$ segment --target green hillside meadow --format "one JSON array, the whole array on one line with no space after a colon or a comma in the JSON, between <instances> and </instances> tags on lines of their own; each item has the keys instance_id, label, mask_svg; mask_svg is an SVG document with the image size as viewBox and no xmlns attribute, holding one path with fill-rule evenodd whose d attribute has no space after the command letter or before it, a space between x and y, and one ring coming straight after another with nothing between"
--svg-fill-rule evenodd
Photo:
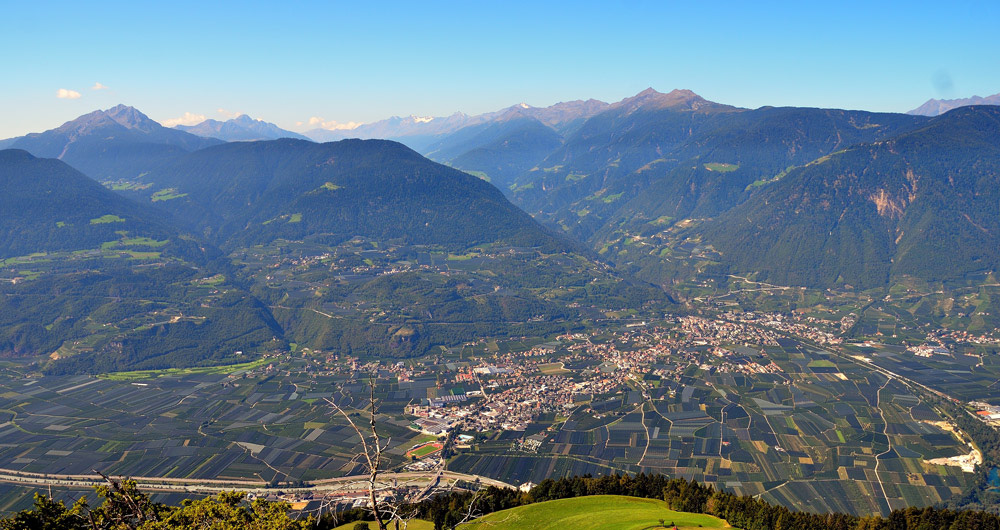
<instances>
[{"instance_id":1,"label":"green hillside meadow","mask_svg":"<svg viewBox=\"0 0 1000 530\"><path fill-rule=\"evenodd\" d=\"M538 503L498 512L483 517L479 523L467 527L478 530L512 530L516 529L555 530L569 529L580 530L636 530L662 528L672 528L671 523L681 529L692 528L729 528L726 522L713 516L673 511L664 501L623 496L600 495L556 500Z\"/></svg>"}]
</instances>

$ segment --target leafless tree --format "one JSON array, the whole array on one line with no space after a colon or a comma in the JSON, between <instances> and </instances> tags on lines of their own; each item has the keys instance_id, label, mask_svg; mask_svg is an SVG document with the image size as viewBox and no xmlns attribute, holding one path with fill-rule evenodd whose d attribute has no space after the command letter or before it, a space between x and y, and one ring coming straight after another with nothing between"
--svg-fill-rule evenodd
<instances>
[{"instance_id":1,"label":"leafless tree","mask_svg":"<svg viewBox=\"0 0 1000 530\"><path fill-rule=\"evenodd\" d=\"M97 488L99 495L105 498L105 503L93 511L85 504L83 505L87 520L92 529L97 530L104 528L129 529L137 528L148 522L159 520L156 506L150 500L148 496L140 492L135 482L129 478L115 479L95 469L94 472L102 477L108 485L102 485Z\"/></svg>"},{"instance_id":2,"label":"leafless tree","mask_svg":"<svg viewBox=\"0 0 1000 530\"><path fill-rule=\"evenodd\" d=\"M390 445L391 439L383 440L377 429L378 402L375 395L376 385L375 374L370 374L368 382L369 392L367 408L367 429L363 429L350 415L345 409L329 398L324 399L333 409L345 419L361 440L362 452L355 457L367 471L367 490L369 506L379 530L389 530L390 524L396 530L405 530L409 522L414 519L416 514L415 505L428 496L433 488L427 487L412 495L390 501L384 498L379 500L380 493L391 489L397 492L413 484L416 480L406 483L402 489L398 484L392 488L379 484L379 475L385 471L383 465L386 461L383 455ZM484 514L477 504L485 495L485 488L480 486L475 489L466 511L461 519L451 528L456 528L473 522ZM487 523L492 524L505 521L504 519ZM328 507L334 503L323 503Z\"/></svg>"},{"instance_id":3,"label":"leafless tree","mask_svg":"<svg viewBox=\"0 0 1000 530\"><path fill-rule=\"evenodd\" d=\"M390 440L383 443L377 430L377 419L378 405L375 395L376 384L374 375L370 375L369 380L370 397L369 402L369 432L364 432L344 409L328 398L326 400L334 409L344 417L361 440L363 452L359 455L364 461L368 477L368 491L370 507L379 530L388 530L378 498L378 476L381 470L383 451L388 447Z\"/></svg>"},{"instance_id":4,"label":"leafless tree","mask_svg":"<svg viewBox=\"0 0 1000 530\"><path fill-rule=\"evenodd\" d=\"M476 504L487 496L486 489L479 483L461 519L450 528L455 529L473 523L487 527L502 524L512 519L513 514L509 513L503 518L492 518L486 522L480 519L487 514Z\"/></svg>"},{"instance_id":5,"label":"leafless tree","mask_svg":"<svg viewBox=\"0 0 1000 530\"><path fill-rule=\"evenodd\" d=\"M485 515L481 510L477 508L477 501L482 498L483 489L481 488L476 490L471 500L470 501L466 510L462 517L452 528L457 528L461 526L469 524Z\"/></svg>"}]
</instances>

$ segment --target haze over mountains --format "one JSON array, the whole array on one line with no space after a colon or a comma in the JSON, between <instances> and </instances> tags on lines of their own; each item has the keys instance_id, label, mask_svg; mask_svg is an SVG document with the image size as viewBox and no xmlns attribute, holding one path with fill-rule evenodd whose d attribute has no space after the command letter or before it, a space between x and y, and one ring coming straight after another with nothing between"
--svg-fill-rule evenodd
<instances>
[{"instance_id":1,"label":"haze over mountains","mask_svg":"<svg viewBox=\"0 0 1000 530\"><path fill-rule=\"evenodd\" d=\"M560 331L582 315L565 304L582 301L624 307L621 296L637 296L638 303L656 297L656 289L623 280L582 254L584 247L546 229L510 203L496 187L466 173L431 162L398 142L349 140L324 144L287 139L218 145L130 169L137 176L104 181L117 195L57 160L35 158L22 150L6 150L0 158L15 204L38 204L6 219L4 256L8 256L1 316L8 317L5 353L18 356L56 350L68 340L87 336L87 348L72 347L53 357L50 373L178 366L238 360L237 353L294 342L346 352L407 356L481 335ZM66 292L81 267L101 271L103 280L81 282ZM302 257L320 270L296 268L278 276L271 268L299 264ZM32 313L19 310L22 299L45 296ZM63 184L47 184L46 172L64 172ZM351 274L324 275L331 262ZM79 295L95 304L67 309ZM77 323L37 331L41 322ZM212 357L192 358L200 348L214 351ZM90 321L106 322L98 331L87 327ZM600 285L600 298L590 299L589 291ZM120 287L136 282L142 287L122 292ZM103 142L114 145L122 140L108 136ZM28 316L34 327L18 324ZM310 296L299 294L308 285Z\"/></svg>"},{"instance_id":2,"label":"haze over mountains","mask_svg":"<svg viewBox=\"0 0 1000 530\"><path fill-rule=\"evenodd\" d=\"M164 127L133 107L119 105L106 110L98 110L70 121L55 129L0 141L0 148L22 149L42 158L55 158L65 161L94 179L101 180L133 177L137 175L136 168L149 167L187 152L222 143L220 140L200 137L185 132Z\"/></svg>"},{"instance_id":3,"label":"haze over mountains","mask_svg":"<svg viewBox=\"0 0 1000 530\"><path fill-rule=\"evenodd\" d=\"M558 103L548 107L535 107L522 103L497 111L471 116L458 112L446 117L393 117L383 120L350 128L332 130L319 128L308 131L304 134L315 141L325 142L349 138L374 139L387 139L401 142L418 151L423 152L434 149L438 141L464 128L488 123L508 121L517 117L528 117L533 118L558 131L562 132L579 124L585 119L608 108L609 104L592 99Z\"/></svg>"},{"instance_id":4,"label":"haze over mountains","mask_svg":"<svg viewBox=\"0 0 1000 530\"><path fill-rule=\"evenodd\" d=\"M248 141L271 140L283 138L308 139L303 135L282 129L274 124L254 119L245 114L225 121L209 119L195 125L175 125L176 129L200 136L214 138L229 142L238 141Z\"/></svg>"},{"instance_id":5,"label":"haze over mountains","mask_svg":"<svg viewBox=\"0 0 1000 530\"><path fill-rule=\"evenodd\" d=\"M406 119L380 124L383 133L424 144L419 151L391 139L344 139L325 143L293 138L267 139L286 132L245 116L228 122L204 122L198 134L218 135L234 142L162 127L131 106L97 111L45 132L4 141L21 147L0 149L0 357L40 378L153 371L138 378L194 372L193 379L236 391L231 400L261 417L265 384L282 410L289 404L313 411L313 402L329 395L331 373L358 389L358 376L375 365L384 399L402 413L420 399L458 400L499 434L461 452L463 472L492 473L493 464L531 458L575 459L563 472L532 464L495 473L541 480L543 474L611 471L693 473L729 485L732 478L791 507L822 500L827 509L878 513L905 504L945 501L972 477L957 469L919 468L927 458L947 458L967 442L943 432L889 434L891 424L929 430L926 421L939 413L910 392L935 386L923 368L945 366L967 401L997 380L992 360L1000 318L993 302L1000 267L1000 106L964 106L935 117L816 108L764 107L757 110L707 100L690 90L650 90L611 104L579 100L542 109L517 105L478 117L456 116L452 121ZM882 421L888 436L913 436L910 456L892 456L924 471L921 497L900 495L884 505L854 494L874 456L889 454L870 426ZM232 437L289 428L289 448L315 431L298 417L260 427L240 413ZM764 466L734 470L721 481L701 462L737 462ZM546 439L537 450L511 441L530 429ZM793 415L795 426L768 423L770 411ZM189 428L231 430L195 417ZM954 330L969 341L949 352ZM467 388L490 393L490 401L471 398ZM772 484L782 472L793 477L794 485ZM552 440L566 440L572 451L552 450ZM121 389L157 397L147 386ZM918 361L914 349L934 357Z\"/></svg>"},{"instance_id":6,"label":"haze over mountains","mask_svg":"<svg viewBox=\"0 0 1000 530\"><path fill-rule=\"evenodd\" d=\"M226 122L209 121L186 130L240 141L232 143L163 127L130 106L95 111L52 130L3 141L2 165L8 179L27 179L8 207L38 201L35 216L8 216L1 258L58 263L52 279L87 263L117 278L154 265L187 271L159 286L172 318L203 314L178 308L206 295L191 284L195 275L222 278L238 309L253 313L249 345L288 340L360 351L375 343L391 355L412 355L482 333L464 314L502 334L532 326L561 326L584 313L652 302L670 304L676 282L741 275L778 284L821 288L882 289L908 279L959 284L1000 266L996 201L1000 107L967 106L936 117L794 107L745 109L709 101L686 89L663 93L650 89L619 102L575 101L540 109L522 104L484 115L428 119L398 118L332 134L393 136L424 147L419 150L438 164L397 143L384 140L349 140L320 144L301 139L267 139L293 133L245 116ZM104 334L76 363L99 357L116 366L173 365L196 350L169 340L152 359L132 353L109 357L107 348L134 322L157 320L151 311L120 314L118 333ZM315 283L318 272L289 272L279 283L266 267L286 267L290 255L322 256L366 271L340 283ZM50 328L43 343L24 342L26 334L9 332L5 351L17 353L60 342ZM118 193L87 183L71 166ZM8 283L16 292L44 284ZM209 333L206 340L225 343L224 333ZM449 322L447 334L425 321ZM352 316L326 319L336 307ZM396 314L379 312L394 299ZM452 275L444 284L430 270ZM43 175L62 175L62 187ZM106 268L119 257L126 267ZM477 265L460 271L461 259ZM95 198L75 204L71 196Z\"/></svg>"}]
</instances>

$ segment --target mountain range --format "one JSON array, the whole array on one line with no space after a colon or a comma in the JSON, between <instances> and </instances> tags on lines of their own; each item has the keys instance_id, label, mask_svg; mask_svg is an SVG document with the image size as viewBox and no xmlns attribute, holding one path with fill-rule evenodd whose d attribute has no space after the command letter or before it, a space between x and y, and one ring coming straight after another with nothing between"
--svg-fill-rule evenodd
<instances>
[{"instance_id":1,"label":"mountain range","mask_svg":"<svg viewBox=\"0 0 1000 530\"><path fill-rule=\"evenodd\" d=\"M305 140L309 139L300 134L282 129L274 124L255 119L243 114L225 121L209 119L195 125L177 125L173 128L202 137L213 138L229 142L238 141L248 141L271 140L283 138L291 138Z\"/></svg>"},{"instance_id":2,"label":"mountain range","mask_svg":"<svg viewBox=\"0 0 1000 530\"><path fill-rule=\"evenodd\" d=\"M439 141L464 128L492 122L500 122L507 121L514 117L528 117L533 118L558 131L566 131L581 123L585 119L598 113L609 107L607 103L591 99L558 103L548 107L535 107L522 103L497 111L471 116L458 112L446 117L395 117L368 124L363 124L355 128L333 130L318 128L305 132L306 136L316 141L323 142L352 138L369 139L387 139L401 142L415 150L425 152Z\"/></svg>"},{"instance_id":3,"label":"mountain range","mask_svg":"<svg viewBox=\"0 0 1000 530\"><path fill-rule=\"evenodd\" d=\"M618 102L576 101L539 109L522 104L475 117L456 115L446 119L394 119L354 132L396 134L423 145L419 152L393 141L353 139L327 143L290 139L227 142L161 126L134 108L122 106L85 115L53 130L4 141L0 165L6 195L0 273L8 297L0 309L0 350L11 356L58 352L52 371L169 366L197 363L197 348L211 348L227 360L239 349L255 350L291 342L361 354L416 355L482 335L505 336L563 330L584 318L613 310L672 305L676 283L739 276L782 285L845 289L886 289L911 279L959 286L998 269L1000 106L965 106L936 117L796 107L745 109L709 101L686 89L663 93L650 89ZM120 298L121 286L135 286L135 299L158 302L114 311L99 300ZM235 121L207 123L201 134L241 124L278 135L270 125L244 117ZM78 301L59 293L76 293L89 322L106 322L100 333L68 315ZM218 316L235 312L244 316L239 333ZM31 297L47 297L34 314L22 309ZM48 329L43 333L22 319L25 314ZM90 335L85 349L65 347Z\"/></svg>"},{"instance_id":4,"label":"mountain range","mask_svg":"<svg viewBox=\"0 0 1000 530\"><path fill-rule=\"evenodd\" d=\"M959 283L972 274L1000 269L1000 144L1000 107L983 106L958 108L912 129L879 141L859 143L789 171L786 176L697 230L704 241L710 241L721 252L723 260L741 272L753 272L766 281L782 284L833 287L849 284L860 289L891 285L909 276L930 282Z\"/></svg>"},{"instance_id":5,"label":"mountain range","mask_svg":"<svg viewBox=\"0 0 1000 530\"><path fill-rule=\"evenodd\" d=\"M469 400L476 438L452 460L464 471L522 483L548 474L601 473L614 485L621 470L649 487L649 470L695 475L719 487L789 505L884 513L911 503L988 506L990 469L997 461L997 433L960 404L989 398L994 331L1000 324L994 305L1000 261L1000 106L966 105L935 116L797 107L743 108L711 101L689 90L646 90L619 102L575 101L538 109L522 103L488 114L437 119L401 118L353 131L403 140L346 138L318 144L248 117L181 130L164 128L130 106L95 111L53 130L0 142L0 355L11 382L8 432L15 464L55 447L87 451L19 465L33 472L70 473L59 462L129 464L143 476L251 473L264 461L291 486L317 469L349 470L349 455L325 467L311 464L310 446L329 453L344 437L323 429L329 395L348 406L373 366L388 432L408 432L410 405ZM62 412L59 399L110 394L126 397L99 415ZM903 470L873 497L872 461ZM986 460L974 470L927 463L962 460L973 442ZM189 393L202 387L228 395L229 411ZM159 457L142 453L151 441L183 430ZM927 421L951 418L965 434L932 428ZM290 448L285 456L248 450L249 439L262 447ZM772 426L767 417L794 409L797 418ZM420 465L404 454L411 432L395 454L401 466ZM925 509L893 510L891 520L932 513ZM131 399L141 411L115 423L104 419L129 409ZM935 389L944 375L956 394L947 400ZM112 435L82 438L70 429L108 430ZM142 411L154 409L153 423L134 429ZM217 466L212 458L227 446L234 456ZM843 524L846 516L823 515L813 521ZM781 522L806 520L781 508ZM188 448L184 438L215 444Z\"/></svg>"},{"instance_id":6,"label":"mountain range","mask_svg":"<svg viewBox=\"0 0 1000 530\"><path fill-rule=\"evenodd\" d=\"M976 271L995 270L988 193L956 189L962 198L939 184L974 168L988 175L995 156L988 139L998 137L988 124L995 111L990 107L964 107L933 120L921 116L828 109L780 108L741 109L705 100L692 92L679 89L665 95L651 89L614 104L564 133L524 116L465 127L424 150L428 156L488 179L537 219L581 240L625 272L664 286L694 271L677 268L676 250L691 247L713 252L714 274L749 273L776 283L817 287L847 286L865 288L888 286L909 276L929 281L960 281ZM781 210L779 198L803 195L791 185L807 186L812 197L838 194L829 187L865 170L865 179L854 184L853 193L863 193L841 201L837 219L819 216L828 203L809 204L814 218L797 217ZM898 156L881 148L859 159L845 158L873 145L909 146L919 140L924 148L907 154L904 175L911 173L921 192L901 200L889 183L900 176L880 165ZM962 251L934 264L928 257L945 251L932 243L957 239L963 240ZM922 193L930 190L950 198L930 204ZM830 161L852 160L848 175L844 167ZM769 239L767 230L788 231ZM875 241L873 226L882 226ZM951 166L961 159L961 169Z\"/></svg>"},{"instance_id":7,"label":"mountain range","mask_svg":"<svg viewBox=\"0 0 1000 530\"><path fill-rule=\"evenodd\" d=\"M946 100L930 99L919 107L908 112L906 114L928 116L937 116L953 109L966 106L981 105L1000 105L1000 93L985 97L973 96L969 98L965 98Z\"/></svg>"},{"instance_id":8,"label":"mountain range","mask_svg":"<svg viewBox=\"0 0 1000 530\"><path fill-rule=\"evenodd\" d=\"M59 160L36 158L22 150L0 151L0 173L10 194L0 244L0 292L0 352L17 356L49 355L48 373L69 373L181 366L235 361L243 350L256 353L291 342L353 354L408 356L486 335L509 336L570 330L588 309L567 309L569 303L617 308L668 298L654 287L620 278L606 266L592 260L583 246L544 228L483 180L431 161L398 143L381 140L347 140L323 145L301 139L226 143L179 155L131 179L106 182L109 190ZM37 298L44 300L27 311L24 305Z\"/></svg>"},{"instance_id":9,"label":"mountain range","mask_svg":"<svg viewBox=\"0 0 1000 530\"><path fill-rule=\"evenodd\" d=\"M181 131L164 127L133 107L119 105L109 109L95 111L68 122L55 129L0 141L0 149L23 149L37 157L61 159L89 176L100 181L134 177L144 170L183 153L222 143L221 140L201 137Z\"/></svg>"}]
</instances>

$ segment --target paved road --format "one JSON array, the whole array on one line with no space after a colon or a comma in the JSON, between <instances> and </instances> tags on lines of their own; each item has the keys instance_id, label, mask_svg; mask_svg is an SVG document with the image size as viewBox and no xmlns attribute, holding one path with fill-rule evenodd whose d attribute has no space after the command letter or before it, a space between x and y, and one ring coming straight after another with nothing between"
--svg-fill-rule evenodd
<instances>
[{"instance_id":1,"label":"paved road","mask_svg":"<svg viewBox=\"0 0 1000 530\"><path fill-rule=\"evenodd\" d=\"M363 490L367 488L368 475L356 475L321 480L312 482L312 487L298 488L287 487L267 488L267 484L261 481L235 480L186 479L155 477L132 477L142 490L159 491L174 491L208 493L237 490L259 493L278 490L285 492L317 492L342 490L352 483L360 483ZM0 469L0 482L32 486L55 486L75 488L88 488L105 483L100 475L68 475L32 473L6 469ZM405 482L413 484L435 484L441 481L463 481L474 482L478 480L481 484L507 488L515 488L511 484L489 478L447 471L432 471L428 472L381 473L379 482Z\"/></svg>"}]
</instances>

